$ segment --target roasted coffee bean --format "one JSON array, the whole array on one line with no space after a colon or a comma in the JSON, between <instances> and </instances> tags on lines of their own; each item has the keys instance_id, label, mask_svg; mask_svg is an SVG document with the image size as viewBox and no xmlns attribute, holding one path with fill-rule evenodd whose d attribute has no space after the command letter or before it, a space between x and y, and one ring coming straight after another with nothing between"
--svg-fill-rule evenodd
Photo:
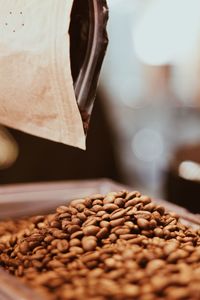
<instances>
[{"instance_id":1,"label":"roasted coffee bean","mask_svg":"<svg viewBox=\"0 0 200 300\"><path fill-rule=\"evenodd\" d=\"M157 206L153 203L150 203L146 204L143 208L144 210L152 212L155 208Z\"/></svg>"},{"instance_id":2,"label":"roasted coffee bean","mask_svg":"<svg viewBox=\"0 0 200 300\"><path fill-rule=\"evenodd\" d=\"M81 243L80 239L76 238L74 238L70 240L69 243L70 247L76 246L80 246L81 244Z\"/></svg>"},{"instance_id":3,"label":"roasted coffee bean","mask_svg":"<svg viewBox=\"0 0 200 300\"><path fill-rule=\"evenodd\" d=\"M150 202L151 204L151 198L149 196L145 195L141 195L140 198L141 202L145 205L149 204Z\"/></svg>"},{"instance_id":4,"label":"roasted coffee bean","mask_svg":"<svg viewBox=\"0 0 200 300\"><path fill-rule=\"evenodd\" d=\"M78 254L82 254L84 252L82 248L83 247L74 246L72 247L70 247L69 250L70 251L75 254L78 255Z\"/></svg>"},{"instance_id":5,"label":"roasted coffee bean","mask_svg":"<svg viewBox=\"0 0 200 300\"><path fill-rule=\"evenodd\" d=\"M56 211L56 212L60 214L68 212L69 214L70 212L70 211L69 207L65 206L61 206L57 208Z\"/></svg>"},{"instance_id":6,"label":"roasted coffee bean","mask_svg":"<svg viewBox=\"0 0 200 300\"><path fill-rule=\"evenodd\" d=\"M130 229L128 228L118 228L113 232L116 232L114 233L118 235L129 234L130 233Z\"/></svg>"},{"instance_id":7,"label":"roasted coffee bean","mask_svg":"<svg viewBox=\"0 0 200 300\"><path fill-rule=\"evenodd\" d=\"M122 234L119 236L121 239L128 240L132 239L138 236L134 234Z\"/></svg>"},{"instance_id":8,"label":"roasted coffee bean","mask_svg":"<svg viewBox=\"0 0 200 300\"><path fill-rule=\"evenodd\" d=\"M59 214L58 219L59 220L66 219L70 219L71 215L69 212L64 212L66 213Z\"/></svg>"},{"instance_id":9,"label":"roasted coffee bean","mask_svg":"<svg viewBox=\"0 0 200 300\"><path fill-rule=\"evenodd\" d=\"M152 219L151 218L151 213L147 211L137 211L136 213L135 211L134 217L136 218L140 218L148 220Z\"/></svg>"},{"instance_id":10,"label":"roasted coffee bean","mask_svg":"<svg viewBox=\"0 0 200 300\"><path fill-rule=\"evenodd\" d=\"M105 228L103 227L108 228L109 228L111 224L109 223L111 222L105 221L101 221L100 223L100 227Z\"/></svg>"},{"instance_id":11,"label":"roasted coffee bean","mask_svg":"<svg viewBox=\"0 0 200 300\"><path fill-rule=\"evenodd\" d=\"M162 206L152 203L150 197L142 195L138 192L130 192L123 191L111 193L105 196L99 194L83 199L74 200L67 206L60 206L54 214L33 217L29 219L4 221L0 222L0 267L8 271L22 280L47 298L54 300L112 300L134 299L143 300L200 299L200 231L191 229L181 223L176 215L166 212Z\"/></svg>"},{"instance_id":12,"label":"roasted coffee bean","mask_svg":"<svg viewBox=\"0 0 200 300\"><path fill-rule=\"evenodd\" d=\"M112 243L114 243L117 239L117 235L113 233L111 234L110 234L109 238Z\"/></svg>"},{"instance_id":13,"label":"roasted coffee bean","mask_svg":"<svg viewBox=\"0 0 200 300\"><path fill-rule=\"evenodd\" d=\"M121 218L126 214L126 210L124 209L119 209L115 210L112 214L111 212L110 219L111 220L112 220L116 219Z\"/></svg>"},{"instance_id":14,"label":"roasted coffee bean","mask_svg":"<svg viewBox=\"0 0 200 300\"><path fill-rule=\"evenodd\" d=\"M67 252L68 248L69 248L69 244L67 240L59 240L57 244L57 249L58 247L59 252Z\"/></svg>"},{"instance_id":15,"label":"roasted coffee bean","mask_svg":"<svg viewBox=\"0 0 200 300\"><path fill-rule=\"evenodd\" d=\"M105 227L103 229L102 227L96 235L97 238L101 240L102 239L107 237L109 233L108 229Z\"/></svg>"},{"instance_id":16,"label":"roasted coffee bean","mask_svg":"<svg viewBox=\"0 0 200 300\"><path fill-rule=\"evenodd\" d=\"M128 200L132 199L136 197L139 197L141 195L138 191L135 191L127 193L127 195L125 197L126 200Z\"/></svg>"},{"instance_id":17,"label":"roasted coffee bean","mask_svg":"<svg viewBox=\"0 0 200 300\"><path fill-rule=\"evenodd\" d=\"M89 217L82 225L82 226L97 225L98 223L97 217L93 216Z\"/></svg>"},{"instance_id":18,"label":"roasted coffee bean","mask_svg":"<svg viewBox=\"0 0 200 300\"><path fill-rule=\"evenodd\" d=\"M71 234L71 239L81 238L84 234L83 231L76 231L75 233Z\"/></svg>"},{"instance_id":19,"label":"roasted coffee bean","mask_svg":"<svg viewBox=\"0 0 200 300\"><path fill-rule=\"evenodd\" d=\"M69 225L67 229L67 231L69 234L73 234L75 232L80 231L80 226L78 225Z\"/></svg>"},{"instance_id":20,"label":"roasted coffee bean","mask_svg":"<svg viewBox=\"0 0 200 300\"><path fill-rule=\"evenodd\" d=\"M103 204L108 204L113 203L115 199L115 195L111 194L108 194L103 200Z\"/></svg>"},{"instance_id":21,"label":"roasted coffee bean","mask_svg":"<svg viewBox=\"0 0 200 300\"><path fill-rule=\"evenodd\" d=\"M108 204L104 204L103 208L106 212L107 211L111 212L119 208L117 205L110 203L106 203Z\"/></svg>"},{"instance_id":22,"label":"roasted coffee bean","mask_svg":"<svg viewBox=\"0 0 200 300\"><path fill-rule=\"evenodd\" d=\"M89 236L91 235L94 236L99 232L100 228L98 226L90 225L85 227L84 226L83 231L84 235Z\"/></svg>"},{"instance_id":23,"label":"roasted coffee bean","mask_svg":"<svg viewBox=\"0 0 200 300\"><path fill-rule=\"evenodd\" d=\"M31 221L35 224L37 224L44 221L45 220L45 216L36 216L32 218L31 217Z\"/></svg>"},{"instance_id":24,"label":"roasted coffee bean","mask_svg":"<svg viewBox=\"0 0 200 300\"><path fill-rule=\"evenodd\" d=\"M89 199L94 200L103 200L104 199L104 195L100 194L93 194L93 195L89 197Z\"/></svg>"},{"instance_id":25,"label":"roasted coffee bean","mask_svg":"<svg viewBox=\"0 0 200 300\"><path fill-rule=\"evenodd\" d=\"M136 197L136 198L126 201L125 206L125 207L129 207L132 206L130 207L134 206L140 202L140 199Z\"/></svg>"},{"instance_id":26,"label":"roasted coffee bean","mask_svg":"<svg viewBox=\"0 0 200 300\"><path fill-rule=\"evenodd\" d=\"M79 218L75 217L72 217L71 224L81 226L82 222Z\"/></svg>"},{"instance_id":27,"label":"roasted coffee bean","mask_svg":"<svg viewBox=\"0 0 200 300\"><path fill-rule=\"evenodd\" d=\"M165 212L165 208L161 206L156 206L155 209L157 211L161 214L159 215L163 215Z\"/></svg>"},{"instance_id":28,"label":"roasted coffee bean","mask_svg":"<svg viewBox=\"0 0 200 300\"><path fill-rule=\"evenodd\" d=\"M121 208L122 207L124 206L125 202L126 201L122 198L116 198L114 202L114 204Z\"/></svg>"},{"instance_id":29,"label":"roasted coffee bean","mask_svg":"<svg viewBox=\"0 0 200 300\"><path fill-rule=\"evenodd\" d=\"M77 216L82 222L85 222L87 220L87 216L82 212L83 213L77 213L76 217Z\"/></svg>"},{"instance_id":30,"label":"roasted coffee bean","mask_svg":"<svg viewBox=\"0 0 200 300\"><path fill-rule=\"evenodd\" d=\"M110 220L110 214L109 213L105 213L102 217L102 220Z\"/></svg>"},{"instance_id":31,"label":"roasted coffee bean","mask_svg":"<svg viewBox=\"0 0 200 300\"><path fill-rule=\"evenodd\" d=\"M125 284L123 287L123 292L126 298L127 297L134 297L134 298L139 296L140 292L140 290L138 286L137 285L129 284Z\"/></svg>"},{"instance_id":32,"label":"roasted coffee bean","mask_svg":"<svg viewBox=\"0 0 200 300\"><path fill-rule=\"evenodd\" d=\"M176 251L177 247L178 249L179 243L175 242L169 242L164 246L163 251L165 255L169 255L175 251Z\"/></svg>"},{"instance_id":33,"label":"roasted coffee bean","mask_svg":"<svg viewBox=\"0 0 200 300\"><path fill-rule=\"evenodd\" d=\"M159 237L163 237L164 235L164 233L162 229L160 228L155 228L154 231L155 236Z\"/></svg>"},{"instance_id":34,"label":"roasted coffee bean","mask_svg":"<svg viewBox=\"0 0 200 300\"><path fill-rule=\"evenodd\" d=\"M82 242L83 249L86 251L91 251L95 250L96 246L97 248L97 243L95 239L90 237L83 237Z\"/></svg>"},{"instance_id":35,"label":"roasted coffee bean","mask_svg":"<svg viewBox=\"0 0 200 300\"><path fill-rule=\"evenodd\" d=\"M73 199L70 203L70 206L76 208L76 210L79 204L84 204L85 200L86 199L76 199L74 201Z\"/></svg>"},{"instance_id":36,"label":"roasted coffee bean","mask_svg":"<svg viewBox=\"0 0 200 300\"><path fill-rule=\"evenodd\" d=\"M94 205L92 209L93 211L97 213L98 212L104 209L103 208L101 205Z\"/></svg>"},{"instance_id":37,"label":"roasted coffee bean","mask_svg":"<svg viewBox=\"0 0 200 300\"><path fill-rule=\"evenodd\" d=\"M19 251L23 254L27 254L30 248L29 243L27 241L23 241L23 242L19 244Z\"/></svg>"},{"instance_id":38,"label":"roasted coffee bean","mask_svg":"<svg viewBox=\"0 0 200 300\"><path fill-rule=\"evenodd\" d=\"M148 221L146 219L142 218L138 218L137 221L137 226L138 224L139 228L144 229L144 230L149 229L150 225Z\"/></svg>"},{"instance_id":39,"label":"roasted coffee bean","mask_svg":"<svg viewBox=\"0 0 200 300\"><path fill-rule=\"evenodd\" d=\"M81 257L81 259L83 263L87 263L89 262L98 260L100 256L98 252L91 252Z\"/></svg>"},{"instance_id":40,"label":"roasted coffee bean","mask_svg":"<svg viewBox=\"0 0 200 300\"><path fill-rule=\"evenodd\" d=\"M118 218L120 219L115 219L109 222L111 223L109 223L112 227L116 227L124 224L125 220L124 218Z\"/></svg>"},{"instance_id":41,"label":"roasted coffee bean","mask_svg":"<svg viewBox=\"0 0 200 300\"><path fill-rule=\"evenodd\" d=\"M135 216L136 211L137 213L137 208L133 207L129 206L131 207L127 207L130 208L126 213L127 216Z\"/></svg>"},{"instance_id":42,"label":"roasted coffee bean","mask_svg":"<svg viewBox=\"0 0 200 300\"><path fill-rule=\"evenodd\" d=\"M98 217L102 217L105 213L106 215L106 211L102 210L101 210L97 212L96 215Z\"/></svg>"},{"instance_id":43,"label":"roasted coffee bean","mask_svg":"<svg viewBox=\"0 0 200 300\"><path fill-rule=\"evenodd\" d=\"M98 205L102 206L103 204L102 200L98 199L94 200L92 204L93 205L93 209L95 205Z\"/></svg>"}]
</instances>

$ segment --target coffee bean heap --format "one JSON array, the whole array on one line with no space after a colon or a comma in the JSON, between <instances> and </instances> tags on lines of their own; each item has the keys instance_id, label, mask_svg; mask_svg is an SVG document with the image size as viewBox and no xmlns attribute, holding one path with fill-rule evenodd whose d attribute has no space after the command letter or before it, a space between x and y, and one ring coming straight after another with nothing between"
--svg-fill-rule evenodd
<instances>
[{"instance_id":1,"label":"coffee bean heap","mask_svg":"<svg viewBox=\"0 0 200 300\"><path fill-rule=\"evenodd\" d=\"M194 230L180 223L178 215L166 212L164 208L152 202L148 196L144 196L137 192L129 192L124 191L110 193L105 196L99 194L89 197L72 201L69 206L58 207L55 213L47 216L37 216L17 223L15 228L15 221L0 222L0 266L21 279L30 286L47 295L47 299L60 300L92 299L97 300L113 300L136 299L143 300L166 299L200 299L200 230Z\"/></svg>"}]
</instances>

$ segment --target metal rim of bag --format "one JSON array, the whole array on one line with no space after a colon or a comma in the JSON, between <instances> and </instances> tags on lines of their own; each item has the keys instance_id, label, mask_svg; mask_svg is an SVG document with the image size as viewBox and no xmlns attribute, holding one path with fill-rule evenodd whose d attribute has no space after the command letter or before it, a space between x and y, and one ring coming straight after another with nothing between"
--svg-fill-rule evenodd
<instances>
[{"instance_id":1,"label":"metal rim of bag","mask_svg":"<svg viewBox=\"0 0 200 300\"><path fill-rule=\"evenodd\" d=\"M105 54L108 42L106 28L108 17L108 9L107 4L105 0L75 0L73 5L77 8L82 5L82 9L81 13L77 13L76 17L80 18L82 14L83 21L85 17L85 24L87 21L87 37L84 46L83 42L78 51L85 51L81 64L79 67L79 71L74 81L74 85L75 95L77 100L78 106L82 115L83 122L85 121L89 122L90 115L92 110L95 98L99 75ZM79 41L75 41L71 39L71 43L76 43ZM73 68L74 61L71 62ZM86 124L86 133L88 124ZM75 44L73 49L75 51ZM85 25L83 23L82 27ZM75 57L73 60L77 59Z\"/></svg>"}]
</instances>

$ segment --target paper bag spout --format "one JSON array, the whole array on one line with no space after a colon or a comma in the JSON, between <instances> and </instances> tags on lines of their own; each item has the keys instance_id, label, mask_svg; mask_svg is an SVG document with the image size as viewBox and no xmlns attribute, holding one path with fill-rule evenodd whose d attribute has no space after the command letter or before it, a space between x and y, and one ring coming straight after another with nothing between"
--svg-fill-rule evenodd
<instances>
[{"instance_id":1,"label":"paper bag spout","mask_svg":"<svg viewBox=\"0 0 200 300\"><path fill-rule=\"evenodd\" d=\"M74 0L61 0L57 1L51 0L39 0L29 1L23 0L19 1L11 0L6 1L0 0L1 9L0 14L0 22L5 25L0 27L0 123L31 134L58 142L85 149L85 135L82 121L79 109L76 100L70 62L70 43L69 32L71 12Z\"/></svg>"}]
</instances>

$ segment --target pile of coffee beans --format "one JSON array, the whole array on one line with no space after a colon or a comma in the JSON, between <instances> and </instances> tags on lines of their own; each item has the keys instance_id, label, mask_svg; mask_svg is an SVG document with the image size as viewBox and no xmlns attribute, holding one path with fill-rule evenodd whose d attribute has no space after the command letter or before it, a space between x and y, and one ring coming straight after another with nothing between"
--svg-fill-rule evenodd
<instances>
[{"instance_id":1,"label":"pile of coffee beans","mask_svg":"<svg viewBox=\"0 0 200 300\"><path fill-rule=\"evenodd\" d=\"M36 216L25 220L0 222L0 266L19 278L27 284L47 296L47 299L60 300L70 300L83 299L103 300L108 299L112 300L133 299L144 300L167 299L200 299L200 230L194 230L182 224L176 214L167 212L163 207L152 202L150 198L135 191L131 192L124 191L110 193L105 196L98 194L82 199L72 201L69 206L62 206L57 208L54 214L43 216Z\"/></svg>"}]
</instances>

